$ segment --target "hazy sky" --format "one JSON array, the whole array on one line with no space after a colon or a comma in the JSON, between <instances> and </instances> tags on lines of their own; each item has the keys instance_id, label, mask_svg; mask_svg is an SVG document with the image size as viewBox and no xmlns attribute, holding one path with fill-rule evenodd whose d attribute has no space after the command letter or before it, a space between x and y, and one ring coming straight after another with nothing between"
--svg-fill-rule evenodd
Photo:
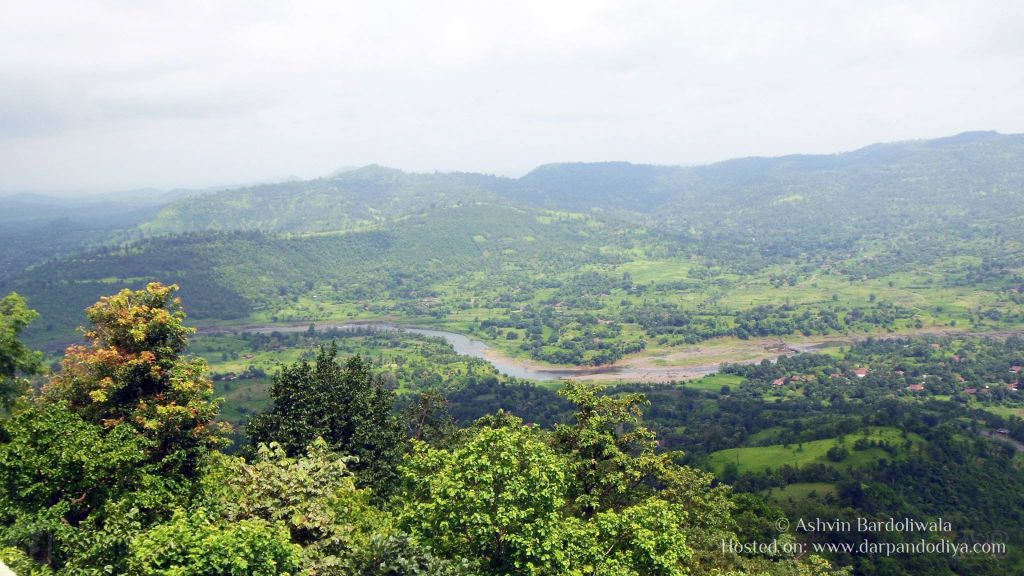
<instances>
[{"instance_id":1,"label":"hazy sky","mask_svg":"<svg viewBox=\"0 0 1024 576\"><path fill-rule=\"evenodd\" d=\"M938 2L810 1L802 2L486 1L344 2L0 0L0 190L111 190L147 186L188 187L247 182L290 175L314 177L341 167L377 163L409 170L466 170L518 175L544 162L611 159L664 164L691 164L747 155L842 151L879 141L934 137L981 128L1024 133L1024 13L1018 2Z\"/></svg>"}]
</instances>

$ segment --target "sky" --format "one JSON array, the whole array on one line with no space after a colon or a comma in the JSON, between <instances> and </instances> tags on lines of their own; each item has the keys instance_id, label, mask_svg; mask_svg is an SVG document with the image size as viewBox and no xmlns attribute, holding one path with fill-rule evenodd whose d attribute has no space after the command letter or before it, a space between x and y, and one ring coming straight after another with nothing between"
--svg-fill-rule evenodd
<instances>
[{"instance_id":1,"label":"sky","mask_svg":"<svg viewBox=\"0 0 1024 576\"><path fill-rule=\"evenodd\" d=\"M560 0L474 1L188 1L0 0L0 191L87 192L241 184L290 176L315 177L343 168L375 163L412 171L474 171L516 176L550 162L619 160L661 164L700 164L739 156L839 152L877 142L937 137L973 130L1024 133L1024 13L1015 2L729 1Z\"/></svg>"}]
</instances>

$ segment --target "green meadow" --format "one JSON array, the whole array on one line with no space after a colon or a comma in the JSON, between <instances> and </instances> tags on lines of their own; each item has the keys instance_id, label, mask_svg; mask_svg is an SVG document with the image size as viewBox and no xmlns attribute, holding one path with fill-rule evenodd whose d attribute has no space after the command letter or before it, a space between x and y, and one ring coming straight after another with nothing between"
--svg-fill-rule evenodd
<instances>
[{"instance_id":1,"label":"green meadow","mask_svg":"<svg viewBox=\"0 0 1024 576\"><path fill-rule=\"evenodd\" d=\"M885 458L892 459L891 455L879 448L860 450L853 449L853 442L859 438L877 441L885 441L902 451L905 442L919 443L924 440L914 434L909 434L905 439L900 429L889 427L871 427L864 431L838 438L830 438L794 444L733 448L712 453L709 458L710 465L719 475L728 464L735 464L739 473L759 472L786 466L799 466L812 463L819 463L844 469L855 468ZM846 448L850 454L843 460L836 463L827 457L828 450L838 446Z\"/></svg>"}]
</instances>

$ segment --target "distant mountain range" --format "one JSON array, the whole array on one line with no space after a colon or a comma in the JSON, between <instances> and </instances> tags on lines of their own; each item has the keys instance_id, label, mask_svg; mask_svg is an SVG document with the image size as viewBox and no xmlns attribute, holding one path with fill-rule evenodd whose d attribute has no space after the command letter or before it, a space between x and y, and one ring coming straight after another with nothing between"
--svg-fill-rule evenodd
<instances>
[{"instance_id":1,"label":"distant mountain range","mask_svg":"<svg viewBox=\"0 0 1024 576\"><path fill-rule=\"evenodd\" d=\"M929 207L957 207L978 211L1017 197L1024 167L1024 135L1003 135L993 132L970 132L947 138L874 145L850 152L831 155L797 155L774 158L746 158L693 167L638 165L625 162L546 164L517 179L469 173L414 174L372 165L323 178L239 188L173 201L140 227L149 234L234 229L294 232L341 230L377 223L426 209L472 201L506 201L528 206L585 212L595 210L651 216L655 222L706 228L719 225L721 219L754 213L805 212L814 220L818 210L838 210L834 217L857 214L858 219L869 218L881 211L912 218L921 214L921 201Z\"/></svg>"},{"instance_id":2,"label":"distant mountain range","mask_svg":"<svg viewBox=\"0 0 1024 576\"><path fill-rule=\"evenodd\" d=\"M955 256L973 257L1005 272L1021 268L1021 248L1024 244L1024 135L972 132L941 139L878 144L841 154L746 158L693 167L638 165L625 162L546 164L517 179L470 173L412 173L371 165L312 180L293 180L197 193L185 191L75 201L23 196L0 198L0 291L20 290L53 316L63 307L80 308L117 284L139 284L150 278L182 282L198 317L239 317L275 306L326 282L349 294L374 294L403 281L408 294L487 269L494 274L533 273L635 257L640 246L650 255L686 254L707 265L747 275L778 265L828 268L840 261L851 276L881 276Z\"/></svg>"}]
</instances>

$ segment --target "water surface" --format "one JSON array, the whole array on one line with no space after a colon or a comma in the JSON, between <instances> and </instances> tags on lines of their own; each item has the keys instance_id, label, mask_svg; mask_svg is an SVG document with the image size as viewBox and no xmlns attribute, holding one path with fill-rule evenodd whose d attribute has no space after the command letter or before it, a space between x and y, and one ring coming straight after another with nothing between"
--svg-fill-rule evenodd
<instances>
[{"instance_id":1,"label":"water surface","mask_svg":"<svg viewBox=\"0 0 1024 576\"><path fill-rule=\"evenodd\" d=\"M441 338L453 347L456 353L485 360L492 364L500 373L511 377L544 381L576 376L583 376L602 373L613 373L618 369L609 367L599 368L581 368L573 369L539 368L527 362L506 356L481 341L456 333L441 330L406 326L388 323L357 323L314 323L314 327L317 331L344 330L350 331L370 329L383 330L393 330ZM250 332L261 333L305 331L309 329L309 324L301 325L269 325L245 326L230 330L218 328L202 330L209 333L220 332Z\"/></svg>"}]
</instances>

